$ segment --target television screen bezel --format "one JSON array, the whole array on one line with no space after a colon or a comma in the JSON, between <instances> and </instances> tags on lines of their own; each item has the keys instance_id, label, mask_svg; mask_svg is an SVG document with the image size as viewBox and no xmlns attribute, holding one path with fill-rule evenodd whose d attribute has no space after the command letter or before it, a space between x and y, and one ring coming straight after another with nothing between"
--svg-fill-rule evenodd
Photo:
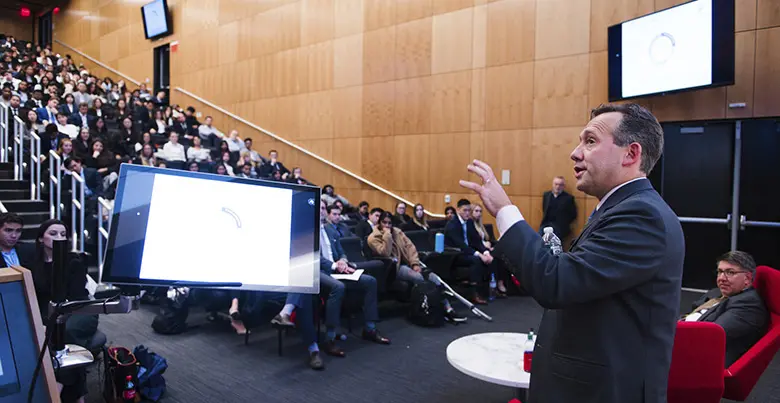
<instances>
[{"instance_id":1,"label":"television screen bezel","mask_svg":"<svg viewBox=\"0 0 780 403\"><path fill-rule=\"evenodd\" d=\"M159 39L160 38L171 35L173 32L172 21L168 4L168 0L155 0L147 3L141 6L142 19L144 27L144 34L146 39L149 40ZM166 30L158 35L152 36L148 36L147 24L147 20L145 14L145 7L158 1L162 1L165 14L166 24Z\"/></svg>"},{"instance_id":2,"label":"television screen bezel","mask_svg":"<svg viewBox=\"0 0 780 403\"><path fill-rule=\"evenodd\" d=\"M288 189L301 192L310 192L314 201L313 228L318 231L320 227L320 211L321 189L316 186L266 180L242 178L216 174L154 167L123 163L120 167L116 194L121 195L124 191L125 184L123 178L131 172L142 172L190 178L194 177L217 181L249 184L249 185ZM110 284L138 286L155 286L170 287L186 281L145 279L112 275L113 256L116 239L112 234L116 234L119 229L119 217L122 213L122 199L117 197L113 208L109 231L109 235L105 245L106 249L103 269L101 275L101 281ZM298 287L294 286L280 287L275 286L243 287L215 287L203 286L202 288L228 289L246 291L289 292L306 293L319 292L319 276L312 287ZM319 259L320 253L320 243L319 232L313 236L313 255ZM315 262L317 271L319 271L319 263Z\"/></svg>"},{"instance_id":3,"label":"television screen bezel","mask_svg":"<svg viewBox=\"0 0 780 403\"><path fill-rule=\"evenodd\" d=\"M712 83L705 85L624 97L622 95L622 60L620 56L622 52L622 24L643 18L689 4L698 0L692 0L665 9L624 21L608 27L608 48L607 52L608 62L608 100L611 102L687 92L697 90L733 85L735 81L735 0L712 0L713 23L712 36Z\"/></svg>"}]
</instances>

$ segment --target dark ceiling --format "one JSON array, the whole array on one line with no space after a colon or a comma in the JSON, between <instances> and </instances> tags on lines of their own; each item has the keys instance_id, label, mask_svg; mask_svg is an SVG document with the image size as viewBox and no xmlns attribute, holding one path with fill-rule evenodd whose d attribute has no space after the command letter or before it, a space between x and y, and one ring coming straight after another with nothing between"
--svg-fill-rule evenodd
<instances>
[{"instance_id":1,"label":"dark ceiling","mask_svg":"<svg viewBox=\"0 0 780 403\"><path fill-rule=\"evenodd\" d=\"M62 7L67 4L70 0L35 0L27 1L5 0L0 0L0 8L14 10L18 10L23 7L26 7L35 13L58 6Z\"/></svg>"}]
</instances>

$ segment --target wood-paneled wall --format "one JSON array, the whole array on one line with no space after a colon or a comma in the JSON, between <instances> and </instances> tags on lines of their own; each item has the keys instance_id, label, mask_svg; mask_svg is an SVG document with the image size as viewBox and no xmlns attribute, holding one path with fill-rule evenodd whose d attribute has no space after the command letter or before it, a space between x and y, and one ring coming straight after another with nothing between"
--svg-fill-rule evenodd
<instances>
[{"instance_id":1,"label":"wood-paneled wall","mask_svg":"<svg viewBox=\"0 0 780 403\"><path fill-rule=\"evenodd\" d=\"M453 202L465 194L456 181L466 176L465 167L472 158L486 159L496 170L511 171L510 194L535 226L541 219L541 196L556 174L573 180L569 155L592 107L607 101L607 26L676 4L681 0L170 0L175 34L158 42L145 41L138 2L114 0L75 0L56 19L55 37L139 80L152 76L152 48L176 39L181 46L172 56L171 82L180 86L385 187L441 213L445 195L451 195ZM661 120L671 121L780 115L780 0L737 0L736 82L733 86L642 100ZM261 151L275 146L288 166L302 165L305 175L320 184L332 183L352 201L365 200L390 207L390 199L322 163L284 147L175 91L173 101L193 105L205 114L212 114L223 131L234 127L257 140ZM580 204L579 226L596 203L570 187ZM729 102L746 102L745 109L729 110Z\"/></svg>"},{"instance_id":2,"label":"wood-paneled wall","mask_svg":"<svg viewBox=\"0 0 780 403\"><path fill-rule=\"evenodd\" d=\"M18 9L14 10L9 8L0 7L0 33L12 36L19 40L31 41L33 38L33 25L34 17L21 17Z\"/></svg>"}]
</instances>

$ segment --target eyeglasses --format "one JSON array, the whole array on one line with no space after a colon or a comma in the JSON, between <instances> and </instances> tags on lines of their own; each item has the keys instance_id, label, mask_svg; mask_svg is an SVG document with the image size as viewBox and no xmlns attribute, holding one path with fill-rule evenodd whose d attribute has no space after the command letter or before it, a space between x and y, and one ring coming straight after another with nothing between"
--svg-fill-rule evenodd
<instances>
[{"instance_id":1,"label":"eyeglasses","mask_svg":"<svg viewBox=\"0 0 780 403\"><path fill-rule=\"evenodd\" d=\"M732 278L738 274L742 273L746 273L748 271L733 270L727 269L729 270L722 270L718 269L717 271L716 269L716 277L718 277L722 274L723 274L728 278Z\"/></svg>"}]
</instances>

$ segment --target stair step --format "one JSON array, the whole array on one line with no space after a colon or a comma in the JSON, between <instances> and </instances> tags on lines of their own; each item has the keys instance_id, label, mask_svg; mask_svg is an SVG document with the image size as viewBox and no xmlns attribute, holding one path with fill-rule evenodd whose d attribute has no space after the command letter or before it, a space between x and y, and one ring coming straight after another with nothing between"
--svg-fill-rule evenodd
<instances>
[{"instance_id":1,"label":"stair step","mask_svg":"<svg viewBox=\"0 0 780 403\"><path fill-rule=\"evenodd\" d=\"M14 200L29 199L30 195L30 189L0 189L0 200Z\"/></svg>"},{"instance_id":2,"label":"stair step","mask_svg":"<svg viewBox=\"0 0 780 403\"><path fill-rule=\"evenodd\" d=\"M30 189L30 184L29 180L24 180L4 179L0 179L0 190L24 189Z\"/></svg>"},{"instance_id":3,"label":"stair step","mask_svg":"<svg viewBox=\"0 0 780 403\"><path fill-rule=\"evenodd\" d=\"M17 213L24 221L25 225L29 224L30 225L39 225L50 218L50 214L48 211L44 212L39 212L25 212Z\"/></svg>"},{"instance_id":4,"label":"stair step","mask_svg":"<svg viewBox=\"0 0 780 403\"><path fill-rule=\"evenodd\" d=\"M13 162L0 162L0 170L6 170L10 169L13 170Z\"/></svg>"},{"instance_id":5,"label":"stair step","mask_svg":"<svg viewBox=\"0 0 780 403\"><path fill-rule=\"evenodd\" d=\"M2 203L9 212L14 212L18 213L27 212L48 212L48 202L43 201L21 200L3 200Z\"/></svg>"},{"instance_id":6,"label":"stair step","mask_svg":"<svg viewBox=\"0 0 780 403\"><path fill-rule=\"evenodd\" d=\"M14 173L13 170L0 170L0 179L11 179L14 177Z\"/></svg>"}]
</instances>

